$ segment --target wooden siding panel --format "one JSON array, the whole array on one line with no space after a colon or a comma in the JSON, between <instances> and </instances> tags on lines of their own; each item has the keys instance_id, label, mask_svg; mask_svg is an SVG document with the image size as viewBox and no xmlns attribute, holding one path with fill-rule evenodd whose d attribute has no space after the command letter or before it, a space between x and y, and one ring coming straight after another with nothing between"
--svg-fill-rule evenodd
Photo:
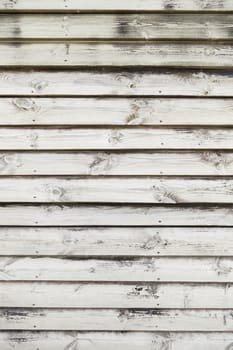
<instances>
[{"instance_id":1,"label":"wooden siding panel","mask_svg":"<svg viewBox=\"0 0 233 350\"><path fill-rule=\"evenodd\" d=\"M54 43L46 42L42 43L36 42L29 43L21 42L16 42L0 43L0 52L1 50L0 63L0 67L9 66L28 66L33 67L37 66L52 67L59 67L63 66L72 67L87 67L91 66L98 67L104 66L115 67L136 67L169 67L212 68L233 68L233 63L232 59L233 51L233 44L221 44L216 43L212 44L192 43L170 43L164 42L160 43L134 43L128 42L102 43L90 42L81 43Z\"/></svg>"},{"instance_id":2,"label":"wooden siding panel","mask_svg":"<svg viewBox=\"0 0 233 350\"><path fill-rule=\"evenodd\" d=\"M62 283L51 283L47 284L43 283L5 283L0 283L0 307L42 308L93 308L98 309L119 308L123 309L136 308L155 308L159 309L168 308L190 309L210 308L217 309L228 308L232 308L233 302L233 288L225 285L192 285L170 284L145 284L141 283L135 284L92 284L70 283L66 284Z\"/></svg>"},{"instance_id":3,"label":"wooden siding panel","mask_svg":"<svg viewBox=\"0 0 233 350\"><path fill-rule=\"evenodd\" d=\"M233 129L227 128L212 129L208 128L142 128L103 128L99 129L93 128L57 128L51 129L35 128L0 128L0 150L126 150L130 149L134 150L171 149L224 149L232 150L233 146Z\"/></svg>"},{"instance_id":4,"label":"wooden siding panel","mask_svg":"<svg viewBox=\"0 0 233 350\"><path fill-rule=\"evenodd\" d=\"M67 11L93 11L91 12L100 11L125 11L131 10L136 11L167 11L165 12L181 11L233 11L233 6L231 0L215 0L207 1L185 0L156 0L156 2L152 0L129 0L126 2L122 0L100 0L97 2L94 0L42 0L36 3L29 0L19 0L15 1L7 0L1 1L0 8L3 11L19 10L38 11L44 10Z\"/></svg>"},{"instance_id":5,"label":"wooden siding panel","mask_svg":"<svg viewBox=\"0 0 233 350\"><path fill-rule=\"evenodd\" d=\"M96 15L82 15L44 14L19 14L9 14L7 15L0 15L0 39L75 39L114 39L118 40L123 39L128 40L137 39L145 40L157 39L161 40L166 39L172 40L181 39L186 39L199 40L204 39L225 40L232 39L232 28L233 15L221 14L214 15L206 14L170 14L122 15L123 14L113 15L104 15L100 14Z\"/></svg>"},{"instance_id":6,"label":"wooden siding panel","mask_svg":"<svg viewBox=\"0 0 233 350\"><path fill-rule=\"evenodd\" d=\"M83 203L87 202L100 203L162 203L166 204L185 203L227 203L231 204L233 200L233 182L230 178L221 180L217 179L210 180L208 179L190 179L182 178L172 179L142 178L133 177L125 179L120 178L90 179L78 179L68 178L64 179L56 178L46 178L12 179L0 178L0 194L1 202L44 203L58 202L61 203Z\"/></svg>"},{"instance_id":7,"label":"wooden siding panel","mask_svg":"<svg viewBox=\"0 0 233 350\"><path fill-rule=\"evenodd\" d=\"M61 125L82 126L86 125L91 126L138 126L142 125L153 126L233 126L233 99L225 99L179 98L108 98L35 98L17 97L15 98L0 98L0 125L6 126L47 125L56 126Z\"/></svg>"},{"instance_id":8,"label":"wooden siding panel","mask_svg":"<svg viewBox=\"0 0 233 350\"><path fill-rule=\"evenodd\" d=\"M70 205L25 205L11 205L0 205L0 226L54 226L54 224L61 226L126 226L229 226L233 226L233 209L232 205L222 206L193 206L169 205L136 205L132 206L124 205Z\"/></svg>"},{"instance_id":9,"label":"wooden siding panel","mask_svg":"<svg viewBox=\"0 0 233 350\"><path fill-rule=\"evenodd\" d=\"M230 227L166 227L133 227L123 228L119 227L115 228L107 227L45 227L0 227L0 255L4 256L38 256L95 257L129 256L127 257L180 256L198 256L202 257L209 256L232 256L233 242L232 228ZM223 274L218 278L224 278Z\"/></svg>"},{"instance_id":10,"label":"wooden siding panel","mask_svg":"<svg viewBox=\"0 0 233 350\"><path fill-rule=\"evenodd\" d=\"M177 257L135 258L121 258L107 259L102 257L98 259L93 259L89 258L81 259L73 256L71 259L68 255L61 257L0 257L0 281L49 281L83 282L138 282L163 282L214 283L233 283L233 259L220 257L213 258L195 257ZM231 293L231 285L227 285L227 290ZM212 294L212 289L210 288L209 296ZM159 247L157 247L157 256L158 252ZM185 286L181 285L181 289ZM172 285L168 288L172 289Z\"/></svg>"},{"instance_id":11,"label":"wooden siding panel","mask_svg":"<svg viewBox=\"0 0 233 350\"><path fill-rule=\"evenodd\" d=\"M63 350L77 345L80 350L121 350L122 348L125 350L145 350L158 349L165 346L170 346L172 350L179 350L183 349L196 350L225 350L232 346L233 338L231 332L226 333L222 332L210 333L205 332L197 333L185 332L187 333L175 332L144 332L146 333L138 332L77 332L73 331L65 332L46 332L16 331L6 332L2 331L0 334L0 347L4 346L4 350L11 350L15 348L18 350L30 350L37 347L41 350Z\"/></svg>"},{"instance_id":12,"label":"wooden siding panel","mask_svg":"<svg viewBox=\"0 0 233 350\"><path fill-rule=\"evenodd\" d=\"M191 331L232 332L233 323L232 318L232 310L168 310L152 309L148 310L138 309L103 310L93 309L22 309L16 309L2 308L0 311L0 330L52 330L109 331Z\"/></svg>"},{"instance_id":13,"label":"wooden siding panel","mask_svg":"<svg viewBox=\"0 0 233 350\"><path fill-rule=\"evenodd\" d=\"M148 151L142 152L141 150L138 152L103 152L98 151L92 152L79 152L75 151L65 152L54 152L56 151L44 152L39 151L35 152L0 152L0 176L13 175L87 175L93 176L128 175L157 175L206 176L215 177L213 176L233 175L233 152L213 151L208 150L204 151L200 150L196 151L163 151L157 152Z\"/></svg>"},{"instance_id":14,"label":"wooden siding panel","mask_svg":"<svg viewBox=\"0 0 233 350\"><path fill-rule=\"evenodd\" d=\"M218 71L181 70L153 69L150 71L143 70L127 71L123 69L113 72L101 72L84 70L66 71L62 70L54 71L40 71L37 66L37 71L14 71L3 69L0 72L0 96L12 95L19 96L25 95L34 96L32 95L45 96L49 95L58 96L89 96L93 95L98 96L163 96L199 96L204 97L213 96L232 97L233 81L233 76L231 71L226 71L222 69Z\"/></svg>"}]
</instances>

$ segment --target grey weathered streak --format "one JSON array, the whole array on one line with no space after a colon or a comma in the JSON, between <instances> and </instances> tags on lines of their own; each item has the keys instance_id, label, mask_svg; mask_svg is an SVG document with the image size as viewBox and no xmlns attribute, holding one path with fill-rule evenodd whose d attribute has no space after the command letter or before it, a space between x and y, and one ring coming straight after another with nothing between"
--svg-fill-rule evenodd
<instances>
[{"instance_id":1,"label":"grey weathered streak","mask_svg":"<svg viewBox=\"0 0 233 350\"><path fill-rule=\"evenodd\" d=\"M168 204L185 203L227 203L231 204L233 201L233 180L229 179L188 179L184 178L168 179L146 178L132 177L123 179L114 177L115 178L94 179L90 178L86 179L81 178L77 179L69 178L44 178L32 178L24 179L0 178L0 197L2 203L18 202L21 203L49 203L53 202L66 203L81 203L85 202L98 203L160 203Z\"/></svg>"},{"instance_id":2,"label":"grey weathered streak","mask_svg":"<svg viewBox=\"0 0 233 350\"><path fill-rule=\"evenodd\" d=\"M104 309L100 310L96 309L38 309L2 308L0 311L0 330L54 330L111 331L199 331L210 331L221 332L228 331L232 332L233 323L232 316L232 310L172 310L166 309L162 310L154 308L149 310L137 309L123 309L119 310L111 309L110 310Z\"/></svg>"},{"instance_id":3,"label":"grey weathered streak","mask_svg":"<svg viewBox=\"0 0 233 350\"><path fill-rule=\"evenodd\" d=\"M184 39L198 40L205 39L213 39L232 40L232 28L233 15L229 14L177 14L149 14L141 15L137 14L131 15L117 14L119 15L105 14L72 15L68 14L6 14L0 16L0 39L55 39L118 39L144 39L148 40L155 39L171 39L169 40Z\"/></svg>"},{"instance_id":4,"label":"grey weathered streak","mask_svg":"<svg viewBox=\"0 0 233 350\"><path fill-rule=\"evenodd\" d=\"M181 149L215 149L232 150L233 146L233 129L229 128L187 128L183 127L165 128L155 128L145 127L139 128L135 127L127 128L55 128L19 128L0 128L0 150L126 150L130 150Z\"/></svg>"},{"instance_id":5,"label":"grey weathered streak","mask_svg":"<svg viewBox=\"0 0 233 350\"><path fill-rule=\"evenodd\" d=\"M233 337L232 332L217 332L213 333L209 332L194 333L190 332L144 332L85 332L69 331L65 332L59 331L55 332L51 331L47 332L19 331L10 331L12 332L1 331L0 336L0 345L2 349L7 350L17 349L18 350L30 350L37 347L41 350L61 350L68 349L78 345L78 350L143 350L163 350L165 346L170 346L172 350L179 350L183 349L196 350L228 350L232 347L233 341Z\"/></svg>"},{"instance_id":6,"label":"grey weathered streak","mask_svg":"<svg viewBox=\"0 0 233 350\"><path fill-rule=\"evenodd\" d=\"M127 205L71 205L24 205L0 205L0 226L54 226L55 223L59 226L145 226L233 226L233 209L232 205L222 206L193 206L193 207L181 205L135 205L131 206Z\"/></svg>"},{"instance_id":7,"label":"grey weathered streak","mask_svg":"<svg viewBox=\"0 0 233 350\"><path fill-rule=\"evenodd\" d=\"M90 152L54 152L43 152L39 151L35 152L19 152L0 152L0 175L93 175L109 175L177 175L186 176L203 175L214 176L233 175L233 153L224 151L212 151L208 150L204 151L161 151L154 152L150 151L141 152L102 152L98 151Z\"/></svg>"},{"instance_id":8,"label":"grey weathered streak","mask_svg":"<svg viewBox=\"0 0 233 350\"><path fill-rule=\"evenodd\" d=\"M36 71L12 71L5 68L0 71L0 96L14 95L17 96L26 95L31 96L35 95L44 96L48 95L55 96L83 96L87 95L106 96L144 96L148 95L153 96L199 96L204 97L223 96L232 97L233 81L233 76L231 72L222 70L216 71L181 70L155 69L151 71L135 70L130 72L123 69L116 72L103 72L89 71L85 69L73 71L41 71L36 68Z\"/></svg>"},{"instance_id":9,"label":"grey weathered streak","mask_svg":"<svg viewBox=\"0 0 233 350\"><path fill-rule=\"evenodd\" d=\"M97 257L122 256L127 257L180 256L195 256L199 257L212 256L232 256L233 244L232 227L121 227L71 227L0 227L0 255L5 256L56 256Z\"/></svg>"},{"instance_id":10,"label":"grey weathered streak","mask_svg":"<svg viewBox=\"0 0 233 350\"><path fill-rule=\"evenodd\" d=\"M162 11L170 12L179 11L218 11L233 11L233 6L231 0L213 0L209 1L203 0L198 1L196 0L155 0L157 1L149 0L128 0L127 2L123 0L100 0L97 2L94 0L41 0L36 2L29 0L5 0L0 3L0 11L26 11L24 10L32 11L60 11L64 12L69 11L89 11L93 12L100 11Z\"/></svg>"},{"instance_id":11,"label":"grey weathered streak","mask_svg":"<svg viewBox=\"0 0 233 350\"><path fill-rule=\"evenodd\" d=\"M34 67L38 66L49 67L88 67L92 66L99 67L160 67L209 68L233 68L233 45L229 43L210 43L206 44L202 43L187 42L171 43L165 42L135 43L125 41L121 42L98 43L90 41L85 43L71 42L64 43L46 42L34 42L29 43L21 42L4 42L0 43L0 49L1 53L0 60L0 67L10 66L15 67L23 66Z\"/></svg>"},{"instance_id":12,"label":"grey weathered streak","mask_svg":"<svg viewBox=\"0 0 233 350\"><path fill-rule=\"evenodd\" d=\"M176 126L182 125L189 126L196 126L200 125L209 126L233 126L233 99L227 99L179 98L124 98L43 98L35 98L18 97L14 98L0 98L0 125L10 126L37 125L66 125L81 126L86 125L105 126L109 125L124 126L144 125L153 126L167 126L171 125Z\"/></svg>"}]
</instances>

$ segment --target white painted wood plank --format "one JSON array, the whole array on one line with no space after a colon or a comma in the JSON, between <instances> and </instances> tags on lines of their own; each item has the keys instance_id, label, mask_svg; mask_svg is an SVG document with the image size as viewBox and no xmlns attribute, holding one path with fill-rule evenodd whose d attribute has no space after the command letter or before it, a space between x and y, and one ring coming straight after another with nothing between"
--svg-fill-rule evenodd
<instances>
[{"instance_id":1,"label":"white painted wood plank","mask_svg":"<svg viewBox=\"0 0 233 350\"><path fill-rule=\"evenodd\" d=\"M205 282L224 283L233 282L233 258L210 258L198 257L194 258L182 257L163 258L161 257L153 258L115 259L111 260L101 259L82 259L66 256L68 257L43 257L39 258L0 257L0 281L64 281L110 282L199 282Z\"/></svg>"},{"instance_id":2,"label":"white painted wood plank","mask_svg":"<svg viewBox=\"0 0 233 350\"><path fill-rule=\"evenodd\" d=\"M116 226L176 226L233 226L233 208L230 206L222 207L214 206L206 206L190 207L177 205L173 206L143 205L145 206L107 205L103 206L99 205L94 206L92 205L29 205L25 206L19 205L0 205L0 226L58 226Z\"/></svg>"},{"instance_id":3,"label":"white painted wood plank","mask_svg":"<svg viewBox=\"0 0 233 350\"><path fill-rule=\"evenodd\" d=\"M124 178L113 178L95 179L91 178L85 179L81 178L79 179L67 178L63 179L51 177L47 178L13 178L0 178L0 198L1 202L23 202L42 203L59 202L63 203L76 202L83 203L87 202L100 203L163 203L167 204L184 203L233 203L233 180L229 179L216 179L212 180L206 179L187 179L183 178L171 179L145 178L138 177Z\"/></svg>"},{"instance_id":4,"label":"white painted wood plank","mask_svg":"<svg viewBox=\"0 0 233 350\"><path fill-rule=\"evenodd\" d=\"M0 128L0 150L99 150L119 150L130 149L134 150L143 149L221 149L233 149L233 129L227 128L209 129L211 128L149 128L136 128L100 128L102 129L90 128L47 129L39 128Z\"/></svg>"},{"instance_id":5,"label":"white painted wood plank","mask_svg":"<svg viewBox=\"0 0 233 350\"><path fill-rule=\"evenodd\" d=\"M223 71L209 71L205 72L199 71L174 71L154 70L150 72L144 71L136 72L121 71L109 73L90 71L82 69L82 71L59 71L55 72L49 71L19 71L2 70L0 73L0 96L15 95L15 96L26 95L39 95L44 96L49 95L60 96L58 95L67 96L103 95L114 96L141 95L162 96L166 95L175 96L228 96L232 97L233 81L233 76L231 72Z\"/></svg>"},{"instance_id":6,"label":"white painted wood plank","mask_svg":"<svg viewBox=\"0 0 233 350\"><path fill-rule=\"evenodd\" d=\"M130 15L128 14L106 15L101 14L95 15L84 14L80 15L62 14L6 14L0 16L0 39L45 39L49 38L58 39L144 39L195 39L223 39L232 39L233 25L232 27L233 16L230 14L177 14L144 14Z\"/></svg>"},{"instance_id":7,"label":"white painted wood plank","mask_svg":"<svg viewBox=\"0 0 233 350\"><path fill-rule=\"evenodd\" d=\"M233 327L232 310L161 310L157 309L145 310L103 310L87 309L85 310L79 309L0 309L0 330L60 330L105 331L162 331L228 331L232 332Z\"/></svg>"},{"instance_id":8,"label":"white painted wood plank","mask_svg":"<svg viewBox=\"0 0 233 350\"><path fill-rule=\"evenodd\" d=\"M233 126L233 103L232 99L228 99L178 98L157 98L153 99L145 98L131 98L127 99L123 98L65 98L33 98L19 97L17 98L4 98L0 99L0 125L104 125L128 125L182 125L191 126L203 125L207 126L214 125Z\"/></svg>"},{"instance_id":9,"label":"white painted wood plank","mask_svg":"<svg viewBox=\"0 0 233 350\"><path fill-rule=\"evenodd\" d=\"M58 255L63 256L67 255L84 257L91 256L128 256L132 257L147 256L199 256L203 257L208 256L232 256L233 242L232 228L216 227L209 228L195 227L184 228L180 227L167 227L145 228L141 227L115 228L86 228L74 227L72 228L60 227L35 228L31 227L0 227L0 255L26 256L24 255L39 256L47 255L51 256Z\"/></svg>"},{"instance_id":10,"label":"white painted wood plank","mask_svg":"<svg viewBox=\"0 0 233 350\"><path fill-rule=\"evenodd\" d=\"M219 175L233 175L233 152L209 151L188 152L182 151L176 152L172 151L160 152L132 152L128 153L100 152L21 152L0 152L0 174L3 175L184 175L206 175L210 176Z\"/></svg>"},{"instance_id":11,"label":"white painted wood plank","mask_svg":"<svg viewBox=\"0 0 233 350\"><path fill-rule=\"evenodd\" d=\"M227 308L232 308L233 302L233 287L222 285L193 285L171 284L127 284L123 285L119 284L99 284L47 283L15 283L0 283L0 307L30 307L35 308L39 307L58 308L142 308L174 308L187 309L212 308L216 309Z\"/></svg>"},{"instance_id":12,"label":"white painted wood plank","mask_svg":"<svg viewBox=\"0 0 233 350\"><path fill-rule=\"evenodd\" d=\"M203 1L189 0L188 2L185 0L156 0L156 2L152 0L129 0L126 2L122 0L114 1L116 0L100 0L97 2L94 0L85 1L87 0L40 0L39 3L28 0L19 0L15 1L7 0L1 0L0 5L0 10L4 11L15 10L44 10L67 11L72 10L77 12L81 10L88 11L131 11L129 10L138 11L189 11L233 11L233 6L231 0L221 0Z\"/></svg>"},{"instance_id":13,"label":"white painted wood plank","mask_svg":"<svg viewBox=\"0 0 233 350\"><path fill-rule=\"evenodd\" d=\"M0 337L0 345L2 349L7 350L17 349L18 350L31 350L37 347L41 350L60 350L69 349L69 347L78 346L79 350L143 350L159 349L162 350L164 346L170 346L170 350L179 350L183 349L196 350L225 350L231 348L233 341L233 336L231 332L227 333L196 333L187 332L183 333L179 332L153 332L155 333L148 332L144 333L140 332L83 332L41 332L19 331L5 332L1 330Z\"/></svg>"},{"instance_id":14,"label":"white painted wood plank","mask_svg":"<svg viewBox=\"0 0 233 350\"><path fill-rule=\"evenodd\" d=\"M9 42L7 43L0 43L0 49L1 53L0 60L0 66L29 66L33 67L38 66L52 67L63 66L85 67L92 66L98 67L105 66L117 66L121 67L125 66L132 67L145 66L162 67L219 68L233 68L233 44L221 44L183 43L144 43L119 42L111 43L96 43L91 42L81 43L52 43L48 42L44 43L38 43Z\"/></svg>"}]
</instances>

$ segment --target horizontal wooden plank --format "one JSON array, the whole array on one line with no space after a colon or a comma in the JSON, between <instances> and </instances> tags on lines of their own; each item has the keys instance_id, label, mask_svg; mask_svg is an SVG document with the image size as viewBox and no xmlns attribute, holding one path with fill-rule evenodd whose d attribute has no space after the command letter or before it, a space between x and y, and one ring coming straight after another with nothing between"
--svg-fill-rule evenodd
<instances>
[{"instance_id":1,"label":"horizontal wooden plank","mask_svg":"<svg viewBox=\"0 0 233 350\"><path fill-rule=\"evenodd\" d=\"M131 256L129 257L145 256L232 256L233 244L232 228L214 227L210 228L176 227L139 228L135 227L123 228L87 228L72 227L74 228L58 227L37 228L29 227L19 228L11 227L0 227L0 255L27 256L25 255L38 256L48 255L52 256L56 255L65 256L65 255L86 257L91 256ZM221 274L219 278L225 277Z\"/></svg>"},{"instance_id":2,"label":"horizontal wooden plank","mask_svg":"<svg viewBox=\"0 0 233 350\"><path fill-rule=\"evenodd\" d=\"M16 98L0 98L0 125L12 126L15 125L55 125L115 125L119 126L124 125L149 125L153 126L164 125L178 125L195 126L202 125L209 126L214 125L233 126L233 103L232 99L209 99L195 98L157 98L153 99L145 98L131 98L127 99L123 98L54 98L33 98L20 97Z\"/></svg>"},{"instance_id":3,"label":"horizontal wooden plank","mask_svg":"<svg viewBox=\"0 0 233 350\"><path fill-rule=\"evenodd\" d=\"M157 309L145 310L105 310L85 309L87 310L75 309L13 309L8 308L0 310L0 330L59 330L106 331L186 331L228 331L232 332L233 327L232 310L161 310Z\"/></svg>"},{"instance_id":4,"label":"horizontal wooden plank","mask_svg":"<svg viewBox=\"0 0 233 350\"><path fill-rule=\"evenodd\" d=\"M224 350L228 349L232 346L233 336L231 332L227 333L193 333L187 332L183 333L179 332L157 332L153 333L149 332L144 333L142 332L85 332L47 332L14 331L8 332L1 331L0 336L0 346L5 350L11 350L15 348L18 350L30 350L37 347L41 350L64 350L77 345L80 350L141 350L161 349L165 346L170 346L172 350L179 350L183 349L196 350Z\"/></svg>"},{"instance_id":5,"label":"horizontal wooden plank","mask_svg":"<svg viewBox=\"0 0 233 350\"><path fill-rule=\"evenodd\" d=\"M20 128L0 128L0 150L99 150L148 149L231 149L233 148L233 129L227 128L212 129L202 128L142 128L133 127L124 129L114 128L70 128L66 129Z\"/></svg>"},{"instance_id":6,"label":"horizontal wooden plank","mask_svg":"<svg viewBox=\"0 0 233 350\"><path fill-rule=\"evenodd\" d=\"M212 282L217 283L224 282L233 282L233 258L201 258L175 257L165 258L159 257L153 258L115 259L111 260L101 259L80 259L73 257L56 258L48 257L38 258L0 257L0 281L17 281L21 280L26 281L69 281L105 282L103 281L111 282L174 282Z\"/></svg>"},{"instance_id":7,"label":"horizontal wooden plank","mask_svg":"<svg viewBox=\"0 0 233 350\"><path fill-rule=\"evenodd\" d=\"M110 96L133 96L138 95L143 96L147 95L156 96L163 96L167 95L174 96L228 96L232 97L233 81L233 74L229 71L205 71L207 72L184 70L185 71L154 70L149 72L143 70L131 72L122 70L115 72L100 72L90 71L82 69L82 71L59 71L55 72L49 71L20 71L2 70L0 73L0 96L15 95L15 96L26 95L37 95L44 96L48 95L59 96L83 96L87 95Z\"/></svg>"},{"instance_id":8,"label":"horizontal wooden plank","mask_svg":"<svg viewBox=\"0 0 233 350\"><path fill-rule=\"evenodd\" d=\"M35 3L29 0L19 0L15 1L5 0L0 3L0 11L8 10L6 11L15 10L31 10L29 11L44 10L67 11L72 10L76 12L81 10L86 11L126 11L130 10L137 11L199 11L233 11L233 6L231 0L221 0L201 1L189 0L188 2L184 0L156 0L156 3L152 0L129 0L126 2L122 0L114 1L116 0L99 0L96 4L96 0L65 0L67 1L59 0L42 0L38 3Z\"/></svg>"},{"instance_id":9,"label":"horizontal wooden plank","mask_svg":"<svg viewBox=\"0 0 233 350\"><path fill-rule=\"evenodd\" d=\"M0 175L183 175L206 175L210 176L223 175L233 175L233 152L207 151L189 152L185 151L147 152L114 153L98 152L19 152L0 152Z\"/></svg>"},{"instance_id":10,"label":"horizontal wooden plank","mask_svg":"<svg viewBox=\"0 0 233 350\"><path fill-rule=\"evenodd\" d=\"M233 180L229 179L216 179L212 180L206 179L187 179L183 178L171 179L145 178L138 177L124 178L85 179L81 178L77 179L69 178L44 178L29 178L25 179L21 178L0 178L0 201L8 203L13 202L45 203L56 202L64 203L75 202L83 203L87 202L100 203L163 203L167 204L178 203L233 203Z\"/></svg>"},{"instance_id":11,"label":"horizontal wooden plank","mask_svg":"<svg viewBox=\"0 0 233 350\"><path fill-rule=\"evenodd\" d=\"M84 43L52 43L48 42L44 43L6 42L8 43L0 43L0 49L1 53L0 60L0 66L27 66L31 67L40 66L50 67L63 66L73 67L104 66L120 66L134 67L142 66L164 67L217 68L233 68L233 63L232 59L233 51L233 44L227 44L185 43L169 43L165 42L153 43L138 42L138 43L125 42L105 43L88 42Z\"/></svg>"},{"instance_id":12,"label":"horizontal wooden plank","mask_svg":"<svg viewBox=\"0 0 233 350\"><path fill-rule=\"evenodd\" d=\"M233 15L229 14L207 14L178 14L166 14L126 15L122 14L116 15L104 15L100 14L96 15L86 15L42 14L28 14L24 15L14 14L0 15L0 39L46 39L48 38L59 39L147 39L212 39L233 39L232 34L232 27Z\"/></svg>"},{"instance_id":13,"label":"horizontal wooden plank","mask_svg":"<svg viewBox=\"0 0 233 350\"><path fill-rule=\"evenodd\" d=\"M233 207L229 206L193 206L195 207L176 205L177 206L140 205L129 206L123 205L95 205L33 205L24 206L20 205L0 205L0 226L77 226L143 226L233 226Z\"/></svg>"},{"instance_id":14,"label":"horizontal wooden plank","mask_svg":"<svg viewBox=\"0 0 233 350\"><path fill-rule=\"evenodd\" d=\"M227 308L232 308L233 304L233 287L226 285L193 285L171 284L127 284L123 285L119 284L84 284L70 283L66 284L62 283L19 283L13 282L7 283L5 282L0 284L0 307L30 307L35 308L39 307L58 308L150 308L172 308L187 309L212 308L216 309Z\"/></svg>"}]
</instances>

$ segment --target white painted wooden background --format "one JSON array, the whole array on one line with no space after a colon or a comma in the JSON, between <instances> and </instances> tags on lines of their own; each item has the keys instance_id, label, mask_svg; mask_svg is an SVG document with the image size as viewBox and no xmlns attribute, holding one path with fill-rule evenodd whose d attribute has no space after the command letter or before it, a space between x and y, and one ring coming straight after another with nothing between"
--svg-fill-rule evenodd
<instances>
[{"instance_id":1,"label":"white painted wooden background","mask_svg":"<svg viewBox=\"0 0 233 350\"><path fill-rule=\"evenodd\" d=\"M0 350L233 350L233 88L233 0L0 0Z\"/></svg>"}]
</instances>

